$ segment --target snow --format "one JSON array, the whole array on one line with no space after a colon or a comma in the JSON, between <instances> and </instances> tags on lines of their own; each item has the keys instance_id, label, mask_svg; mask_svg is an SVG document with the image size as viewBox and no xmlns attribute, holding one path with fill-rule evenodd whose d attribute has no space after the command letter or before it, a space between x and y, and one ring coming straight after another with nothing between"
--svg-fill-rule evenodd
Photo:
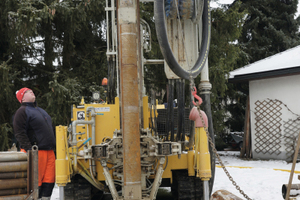
<instances>
[{"instance_id":1,"label":"snow","mask_svg":"<svg viewBox=\"0 0 300 200\"><path fill-rule=\"evenodd\" d=\"M276 160L245 160L239 158L239 152L218 152L222 155L221 158L224 164L229 172L240 187L251 199L260 200L270 199L275 200L282 200L283 198L281 193L281 189L283 184L288 184L292 164L284 161ZM216 169L215 182L213 192L220 189L227 190L239 197L244 199L242 195L238 192L227 177L222 168L217 167ZM293 177L293 184L299 184L300 180L298 180L298 174L300 174L300 166L296 164L295 173ZM238 168L240 167L250 167L248 168Z\"/></svg>"},{"instance_id":2,"label":"snow","mask_svg":"<svg viewBox=\"0 0 300 200\"><path fill-rule=\"evenodd\" d=\"M248 74L265 72L275 70L280 70L288 68L299 67L300 63L300 45L282 52L271 56L240 68L230 72L230 78L233 78L238 75L243 75Z\"/></svg>"},{"instance_id":3,"label":"snow","mask_svg":"<svg viewBox=\"0 0 300 200\"><path fill-rule=\"evenodd\" d=\"M281 193L281 189L283 184L288 184L292 164L284 161L278 160L248 160L239 158L239 151L218 151L222 161L226 167L233 179L237 184L251 199L256 200L264 200L268 199L275 200L282 200L283 198ZM216 158L216 171L213 192L220 190L226 190L232 193L241 198L245 199L235 188L230 181L219 164L218 160ZM298 175L300 175L300 163L296 165L295 172L293 178L293 184L300 184L300 180L298 180ZM57 185L54 189L51 200L58 200L59 198L58 188ZM296 200L300 200L299 196Z\"/></svg>"}]
</instances>

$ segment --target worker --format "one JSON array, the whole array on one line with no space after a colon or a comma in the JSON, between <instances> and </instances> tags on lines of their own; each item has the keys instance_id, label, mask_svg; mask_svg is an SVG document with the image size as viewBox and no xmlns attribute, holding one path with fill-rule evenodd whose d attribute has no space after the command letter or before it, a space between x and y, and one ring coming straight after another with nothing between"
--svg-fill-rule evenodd
<instances>
[{"instance_id":1,"label":"worker","mask_svg":"<svg viewBox=\"0 0 300 200\"><path fill-rule=\"evenodd\" d=\"M46 111L41 108L37 106L36 99L35 95L31 89L24 87L16 92L16 96L18 100L21 104L21 107L16 111L13 122L14 134L20 146L22 152L27 152L25 151L31 150L33 145L38 145L38 172L39 200L50 200L55 181L55 158L54 149L56 144L54 132L51 118Z\"/></svg>"}]
</instances>

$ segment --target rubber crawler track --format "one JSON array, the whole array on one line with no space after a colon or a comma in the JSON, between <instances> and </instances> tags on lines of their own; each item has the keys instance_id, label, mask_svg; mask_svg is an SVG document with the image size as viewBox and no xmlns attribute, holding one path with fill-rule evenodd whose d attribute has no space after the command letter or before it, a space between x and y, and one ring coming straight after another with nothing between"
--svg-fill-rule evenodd
<instances>
[{"instance_id":1,"label":"rubber crawler track","mask_svg":"<svg viewBox=\"0 0 300 200\"><path fill-rule=\"evenodd\" d=\"M91 198L91 187L90 183L80 176L78 175L76 175L76 176L72 178L71 182L67 184L64 188L65 200L90 200Z\"/></svg>"},{"instance_id":2,"label":"rubber crawler track","mask_svg":"<svg viewBox=\"0 0 300 200\"><path fill-rule=\"evenodd\" d=\"M174 199L179 200L202 200L203 192L203 186L202 182L199 178L188 176L188 174L187 170L176 170L178 171L173 171L173 183L171 187L172 192Z\"/></svg>"}]
</instances>

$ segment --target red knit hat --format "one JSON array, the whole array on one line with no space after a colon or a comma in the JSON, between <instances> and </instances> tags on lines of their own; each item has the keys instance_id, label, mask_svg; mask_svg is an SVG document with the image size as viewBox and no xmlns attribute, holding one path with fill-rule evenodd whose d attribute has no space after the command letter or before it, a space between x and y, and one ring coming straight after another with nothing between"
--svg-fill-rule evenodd
<instances>
[{"instance_id":1,"label":"red knit hat","mask_svg":"<svg viewBox=\"0 0 300 200\"><path fill-rule=\"evenodd\" d=\"M23 88L22 88L16 92L16 97L21 104L22 102L22 100L24 95L26 91L31 90L31 89L25 87Z\"/></svg>"}]
</instances>

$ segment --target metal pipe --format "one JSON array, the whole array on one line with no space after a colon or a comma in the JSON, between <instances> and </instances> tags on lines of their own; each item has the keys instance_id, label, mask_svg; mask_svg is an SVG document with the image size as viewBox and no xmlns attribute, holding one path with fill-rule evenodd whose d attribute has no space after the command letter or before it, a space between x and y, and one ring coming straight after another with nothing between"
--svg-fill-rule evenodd
<instances>
[{"instance_id":1,"label":"metal pipe","mask_svg":"<svg viewBox=\"0 0 300 200\"><path fill-rule=\"evenodd\" d=\"M77 153L78 149L76 146L77 144L77 140L76 135L77 137L76 128L77 124L91 124L92 128L92 145L95 145L95 115L96 117L95 108L91 106L86 108L86 113L91 112L91 117L93 118L89 121L83 120L76 120L72 122L72 140L71 144L76 147L74 147L73 146L74 160L74 170L76 173L77 169ZM95 172L95 161L93 161L93 163L92 167Z\"/></svg>"},{"instance_id":2,"label":"metal pipe","mask_svg":"<svg viewBox=\"0 0 300 200\"><path fill-rule=\"evenodd\" d=\"M116 49L115 44L116 40L115 42L114 38L115 40L114 36L118 34L115 33L115 10L116 12L115 5L115 1L111 1L111 21L110 19L111 23L111 30L112 34L111 35L112 51L115 53L116 53Z\"/></svg>"},{"instance_id":3,"label":"metal pipe","mask_svg":"<svg viewBox=\"0 0 300 200\"><path fill-rule=\"evenodd\" d=\"M23 153L19 152L13 152L15 153L7 152L1 152L0 155L0 162L6 162L21 161L27 161L27 154L22 152Z\"/></svg>"},{"instance_id":4,"label":"metal pipe","mask_svg":"<svg viewBox=\"0 0 300 200\"><path fill-rule=\"evenodd\" d=\"M26 188L27 186L27 178L21 178L17 179L4 179L0 181L0 189L13 189Z\"/></svg>"},{"instance_id":5,"label":"metal pipe","mask_svg":"<svg viewBox=\"0 0 300 200\"><path fill-rule=\"evenodd\" d=\"M289 193L289 197L297 197L295 196L300 195L300 184L291 184L290 186L290 190L288 191L288 188L289 184L283 184L282 187L282 195L285 200L287 196L287 192L290 192ZM294 192L291 192L292 191Z\"/></svg>"},{"instance_id":6,"label":"metal pipe","mask_svg":"<svg viewBox=\"0 0 300 200\"><path fill-rule=\"evenodd\" d=\"M116 17L115 18L116 8L115 1L112 1L113 12L112 13L113 18L112 21L114 27L113 32L115 36L115 48L114 46L115 57L113 57L113 61L114 60L116 65L115 66L116 73L117 87L117 96L118 98L120 94L119 81L120 81L119 78L119 63L118 65L119 58L117 50L118 48L118 37L116 23L115 19Z\"/></svg>"},{"instance_id":7,"label":"metal pipe","mask_svg":"<svg viewBox=\"0 0 300 200\"><path fill-rule=\"evenodd\" d=\"M209 82L209 75L208 64L208 60L206 60L203 70L201 72L201 82Z\"/></svg>"},{"instance_id":8,"label":"metal pipe","mask_svg":"<svg viewBox=\"0 0 300 200\"><path fill-rule=\"evenodd\" d=\"M59 199L61 200L65 200L64 193L64 186L59 186Z\"/></svg>"},{"instance_id":9,"label":"metal pipe","mask_svg":"<svg viewBox=\"0 0 300 200\"><path fill-rule=\"evenodd\" d=\"M91 115L92 119L89 121L87 121L92 123L90 123L92 127L92 145L95 145L95 140L96 142L95 135L96 137L95 130L95 117L96 115L95 108L91 106L89 107L87 107L86 112L86 113L90 112L88 111L91 110Z\"/></svg>"},{"instance_id":10,"label":"metal pipe","mask_svg":"<svg viewBox=\"0 0 300 200\"><path fill-rule=\"evenodd\" d=\"M27 178L27 172L25 171L23 172L14 172L0 173L0 179L7 179L22 178Z\"/></svg>"},{"instance_id":11,"label":"metal pipe","mask_svg":"<svg viewBox=\"0 0 300 200\"><path fill-rule=\"evenodd\" d=\"M0 197L0 200L23 200L27 198L27 195L24 195L23 194L19 195L7 196Z\"/></svg>"},{"instance_id":12,"label":"metal pipe","mask_svg":"<svg viewBox=\"0 0 300 200\"><path fill-rule=\"evenodd\" d=\"M212 117L211 104L210 97L212 85L211 84L209 81L209 76L208 61L206 61L205 65L201 73L201 81L199 86L200 94L200 95L203 101L202 105L203 111L207 114L208 120L208 130L209 134L214 144L215 142L214 133ZM210 193L212 192L213 182L214 184L215 166L215 155L213 151L211 146L209 144L209 148L211 163L211 170L212 176L209 182L210 188Z\"/></svg>"},{"instance_id":13,"label":"metal pipe","mask_svg":"<svg viewBox=\"0 0 300 200\"><path fill-rule=\"evenodd\" d=\"M210 196L209 189L209 183L206 179L204 182L203 180L203 197L204 199L202 200L209 200L209 194Z\"/></svg>"},{"instance_id":14,"label":"metal pipe","mask_svg":"<svg viewBox=\"0 0 300 200\"><path fill-rule=\"evenodd\" d=\"M140 27L139 18L139 1L118 0L118 18L119 54L120 72L121 102L121 114L123 145L123 166L124 184L123 193L124 199L142 199L141 184L141 178L140 133L139 99L138 74L141 61L139 48L140 42L140 38L139 31Z\"/></svg>"},{"instance_id":15,"label":"metal pipe","mask_svg":"<svg viewBox=\"0 0 300 200\"><path fill-rule=\"evenodd\" d=\"M142 59L144 60L144 64L164 64L164 60L162 59Z\"/></svg>"},{"instance_id":16,"label":"metal pipe","mask_svg":"<svg viewBox=\"0 0 300 200\"><path fill-rule=\"evenodd\" d=\"M35 144L33 147L32 145L32 150L29 150L28 153L28 160L27 183L27 194L29 194L33 199L37 199L39 195L38 194L39 190L38 181L38 148Z\"/></svg>"},{"instance_id":17,"label":"metal pipe","mask_svg":"<svg viewBox=\"0 0 300 200\"><path fill-rule=\"evenodd\" d=\"M107 52L111 52L110 46L110 42L109 29L110 31L109 24L109 17L108 17L110 9L109 10L108 4L108 0L106 0L106 5L105 9L106 13L106 22L107 28L106 26L107 32L106 36L107 44Z\"/></svg>"},{"instance_id":18,"label":"metal pipe","mask_svg":"<svg viewBox=\"0 0 300 200\"><path fill-rule=\"evenodd\" d=\"M88 121L84 120L76 120L72 122L72 140L71 144L72 146L76 146L77 145L77 141L76 136L77 135L76 132L76 128L77 124L89 124L96 123L93 121L93 117L92 120Z\"/></svg>"},{"instance_id":19,"label":"metal pipe","mask_svg":"<svg viewBox=\"0 0 300 200\"><path fill-rule=\"evenodd\" d=\"M140 52L140 66L141 66L138 71L139 83L139 105L140 111L139 111L140 116L144 116L143 115L143 98L145 95L145 90L146 90L144 86L144 53L143 55L144 50L143 46L144 42L143 37L143 31L139 31L139 37L142 39L139 41L139 45L138 48ZM140 27L139 30L143 30L143 19L141 19ZM140 119L140 124L143 125L144 123L144 118L142 117Z\"/></svg>"},{"instance_id":20,"label":"metal pipe","mask_svg":"<svg viewBox=\"0 0 300 200\"><path fill-rule=\"evenodd\" d=\"M105 177L106 181L107 184L110 190L112 196L114 200L117 200L119 198L115 185L111 176L107 167L106 161L103 160L102 159L101 164L103 167L103 173Z\"/></svg>"},{"instance_id":21,"label":"metal pipe","mask_svg":"<svg viewBox=\"0 0 300 200\"><path fill-rule=\"evenodd\" d=\"M15 172L26 171L27 169L27 161L22 161L20 162L4 162L0 163L0 173L3 172ZM26 154L25 154L26 156L28 155Z\"/></svg>"},{"instance_id":22,"label":"metal pipe","mask_svg":"<svg viewBox=\"0 0 300 200\"><path fill-rule=\"evenodd\" d=\"M25 194L27 193L27 189L25 188L21 188L17 189L10 189L0 190L0 196L12 195L21 194Z\"/></svg>"},{"instance_id":23,"label":"metal pipe","mask_svg":"<svg viewBox=\"0 0 300 200\"><path fill-rule=\"evenodd\" d=\"M161 183L162 177L164 171L163 169L163 165L165 161L165 160L164 156L163 158L160 158L160 164L156 172L155 178L153 184L153 186L150 193L150 200L156 199L157 192L159 187Z\"/></svg>"},{"instance_id":24,"label":"metal pipe","mask_svg":"<svg viewBox=\"0 0 300 200\"><path fill-rule=\"evenodd\" d=\"M92 145L95 145L96 143L96 137L95 139L96 135L95 126L95 120L96 122L95 117L96 115L95 108L91 106L89 107L87 107L86 112L86 113L90 112L88 111L91 110L91 115L92 119L90 120L94 123L91 124L92 128ZM92 165L91 167L93 171L93 175L94 174L96 170L95 161L96 160L92 160Z\"/></svg>"}]
</instances>

